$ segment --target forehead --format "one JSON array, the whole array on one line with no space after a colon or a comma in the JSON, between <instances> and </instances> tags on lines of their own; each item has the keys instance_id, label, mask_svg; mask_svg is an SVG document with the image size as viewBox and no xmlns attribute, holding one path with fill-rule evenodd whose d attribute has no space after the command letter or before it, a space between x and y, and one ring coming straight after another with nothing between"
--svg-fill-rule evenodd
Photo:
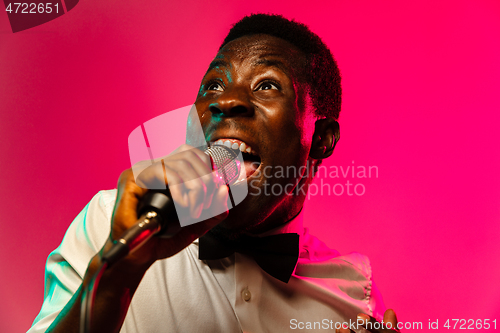
<instances>
[{"instance_id":1,"label":"forehead","mask_svg":"<svg viewBox=\"0 0 500 333\"><path fill-rule=\"evenodd\" d=\"M280 38L263 34L256 34L258 35L243 36L228 43L219 51L209 67L209 71L214 68L223 67L231 67L235 64L246 62L250 62L254 66L260 65L277 67L287 74L297 74L299 68L304 67L305 55L299 49L292 44Z\"/></svg>"}]
</instances>

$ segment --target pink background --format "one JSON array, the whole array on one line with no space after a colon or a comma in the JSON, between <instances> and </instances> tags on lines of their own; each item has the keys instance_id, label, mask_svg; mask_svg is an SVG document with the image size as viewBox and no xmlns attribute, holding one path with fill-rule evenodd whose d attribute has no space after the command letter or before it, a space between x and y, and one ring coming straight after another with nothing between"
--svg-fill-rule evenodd
<instances>
[{"instance_id":1,"label":"pink background","mask_svg":"<svg viewBox=\"0 0 500 333\"><path fill-rule=\"evenodd\" d=\"M499 152L500 100L500 2L492 0L448 1L280 1L225 2L163 1L85 1L64 16L41 26L12 35L6 14L0 14L0 199L0 332L25 332L42 306L44 265L47 255L59 244L70 222L98 190L114 188L120 172L129 167L127 137L136 126L158 115L193 102L202 76L232 22L251 12L279 13L307 24L326 41L337 59L343 76L344 101L341 116L341 141L327 166L378 166L379 178L349 180L353 183L364 183L367 192L362 196L312 196L304 212L312 234L321 235L328 245L344 253L356 250L371 257L375 278L388 306L395 308L401 321L422 321L427 328L428 320L455 318L500 320L500 246L500 156ZM330 184L345 183L346 179L326 179Z\"/></svg>"}]
</instances>

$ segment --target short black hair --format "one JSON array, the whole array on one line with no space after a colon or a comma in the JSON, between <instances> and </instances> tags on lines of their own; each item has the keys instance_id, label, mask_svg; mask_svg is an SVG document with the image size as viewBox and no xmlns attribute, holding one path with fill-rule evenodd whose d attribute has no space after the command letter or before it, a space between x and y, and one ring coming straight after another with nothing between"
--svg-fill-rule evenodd
<instances>
[{"instance_id":1,"label":"short black hair","mask_svg":"<svg viewBox=\"0 0 500 333\"><path fill-rule=\"evenodd\" d=\"M331 52L321 39L305 25L296 21L287 19L280 15L262 14L253 14L245 17L233 25L219 49L220 50L228 43L238 38L249 35L260 34L265 34L280 38L292 44L305 54L308 67L306 71L306 82L309 86L309 93L317 116L338 119L341 107L341 79L339 70L336 62Z\"/></svg>"}]
</instances>

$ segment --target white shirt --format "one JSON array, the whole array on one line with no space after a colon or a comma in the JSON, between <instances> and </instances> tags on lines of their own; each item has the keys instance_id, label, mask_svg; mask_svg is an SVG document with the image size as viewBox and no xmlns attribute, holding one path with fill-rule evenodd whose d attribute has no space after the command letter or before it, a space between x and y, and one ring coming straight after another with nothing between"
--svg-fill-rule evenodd
<instances>
[{"instance_id":1,"label":"white shirt","mask_svg":"<svg viewBox=\"0 0 500 333\"><path fill-rule=\"evenodd\" d=\"M289 332L335 330L335 323L354 322L359 311L381 319L385 309L380 295L373 284L370 264L367 257L356 253L342 256L311 235L302 226L302 214L284 226L265 234L296 232L300 235L300 256L294 272L288 283L284 283L268 275L249 257L238 253L220 260L202 261L198 259L198 240L173 257L155 262L146 273L131 302L121 332L126 333L139 332ZM79 287L90 260L103 246L110 232L110 222L116 196L116 190L99 192L76 218L68 229L60 246L49 255L46 267L44 300L41 310L28 333L44 332L49 326Z\"/></svg>"}]
</instances>

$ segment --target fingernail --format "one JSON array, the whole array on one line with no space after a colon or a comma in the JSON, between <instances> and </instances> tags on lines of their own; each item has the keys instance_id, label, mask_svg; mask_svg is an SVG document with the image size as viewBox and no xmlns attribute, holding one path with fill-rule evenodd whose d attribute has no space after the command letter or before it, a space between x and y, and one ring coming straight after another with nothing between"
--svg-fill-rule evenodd
<instances>
[{"instance_id":1,"label":"fingernail","mask_svg":"<svg viewBox=\"0 0 500 333\"><path fill-rule=\"evenodd\" d=\"M371 319L365 314L358 314L357 316L357 320L362 322L365 323Z\"/></svg>"}]
</instances>

